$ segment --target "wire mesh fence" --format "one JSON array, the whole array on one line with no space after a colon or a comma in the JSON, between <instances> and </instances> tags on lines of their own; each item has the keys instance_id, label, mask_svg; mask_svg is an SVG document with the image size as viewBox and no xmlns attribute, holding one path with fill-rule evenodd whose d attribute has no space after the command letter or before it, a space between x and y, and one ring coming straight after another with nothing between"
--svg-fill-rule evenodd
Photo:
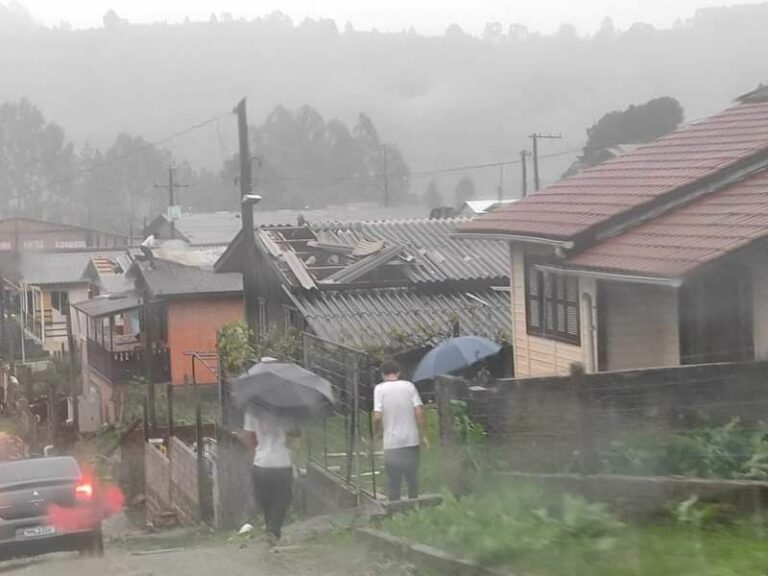
<instances>
[{"instance_id":1,"label":"wire mesh fence","mask_svg":"<svg viewBox=\"0 0 768 576\"><path fill-rule=\"evenodd\" d=\"M276 344L262 343L261 350L263 354L280 360L299 364L330 382L335 402L332 411L321 419L307 423L304 427L304 440L299 458L321 467L349 485L361 495L377 497L380 491L377 479L383 467L383 454L376 448L371 417L373 389L378 380L377 364L370 355L359 350L304 333L299 336L292 345L285 346L286 338Z\"/></svg>"}]
</instances>

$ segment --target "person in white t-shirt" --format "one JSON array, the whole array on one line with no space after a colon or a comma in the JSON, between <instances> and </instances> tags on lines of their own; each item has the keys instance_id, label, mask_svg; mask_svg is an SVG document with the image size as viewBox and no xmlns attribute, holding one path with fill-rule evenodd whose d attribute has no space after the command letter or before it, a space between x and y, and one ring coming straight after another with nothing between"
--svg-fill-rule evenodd
<instances>
[{"instance_id":1,"label":"person in white t-shirt","mask_svg":"<svg viewBox=\"0 0 768 576\"><path fill-rule=\"evenodd\" d=\"M267 533L271 541L280 540L282 526L292 499L293 468L287 441L288 434L292 427L291 422L269 410L249 407L245 414L244 429L247 434L246 439L254 452L252 474L252 478L255 495L264 516Z\"/></svg>"},{"instance_id":2,"label":"person in white t-shirt","mask_svg":"<svg viewBox=\"0 0 768 576\"><path fill-rule=\"evenodd\" d=\"M385 467L388 480L388 494L391 501L400 500L402 482L404 478L407 485L409 498L413 499L418 496L418 471L420 460L420 445L428 446L422 401L414 383L400 379L400 367L395 361L389 360L382 363L381 370L383 381L374 388L373 420L375 429L383 432L383 443Z\"/></svg>"}]
</instances>

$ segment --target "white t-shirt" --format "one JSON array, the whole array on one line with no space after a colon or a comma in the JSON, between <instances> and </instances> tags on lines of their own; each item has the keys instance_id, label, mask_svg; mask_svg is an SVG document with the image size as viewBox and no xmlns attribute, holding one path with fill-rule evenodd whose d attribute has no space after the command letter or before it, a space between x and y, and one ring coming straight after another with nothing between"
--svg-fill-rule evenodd
<instances>
[{"instance_id":1,"label":"white t-shirt","mask_svg":"<svg viewBox=\"0 0 768 576\"><path fill-rule=\"evenodd\" d=\"M254 455L253 465L264 468L283 468L292 467L290 454L287 444L286 431L288 427L288 421L266 411L257 413L248 409L245 414L244 423L244 430L254 432L257 438L257 444Z\"/></svg>"},{"instance_id":2,"label":"white t-shirt","mask_svg":"<svg viewBox=\"0 0 768 576\"><path fill-rule=\"evenodd\" d=\"M416 446L420 445L420 436L414 411L416 407L423 406L419 393L413 383L403 380L383 381L374 388L374 411L382 413L383 425L383 446L385 450Z\"/></svg>"}]
</instances>

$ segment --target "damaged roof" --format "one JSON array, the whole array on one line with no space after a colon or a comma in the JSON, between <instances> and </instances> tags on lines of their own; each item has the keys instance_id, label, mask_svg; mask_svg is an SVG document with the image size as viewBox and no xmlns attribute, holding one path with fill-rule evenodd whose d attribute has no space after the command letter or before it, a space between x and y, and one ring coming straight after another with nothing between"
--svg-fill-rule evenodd
<instances>
[{"instance_id":1,"label":"damaged roof","mask_svg":"<svg viewBox=\"0 0 768 576\"><path fill-rule=\"evenodd\" d=\"M490 288L473 291L450 289L438 292L401 287L391 288L353 289L313 292L288 293L314 333L323 338L348 345L364 348L371 346L398 347L435 343L452 336L453 327L457 322L461 333L483 336L495 340L506 337L509 330L509 292Z\"/></svg>"},{"instance_id":2,"label":"damaged roof","mask_svg":"<svg viewBox=\"0 0 768 576\"><path fill-rule=\"evenodd\" d=\"M463 218L441 219L394 220L374 222L328 223L286 228L266 228L258 231L257 240L263 251L270 255L282 273L288 285L308 289L338 285L352 285L363 282L371 284L383 283L424 284L451 281L478 281L505 280L509 274L506 246L499 241L480 239L459 239L454 236L457 226L468 220Z\"/></svg>"},{"instance_id":3,"label":"damaged roof","mask_svg":"<svg viewBox=\"0 0 768 576\"><path fill-rule=\"evenodd\" d=\"M90 281L86 273L95 259L103 267L108 261L121 269L119 270L126 271L130 265L131 259L130 252L125 248L120 249L100 249L36 252L20 252L18 271L20 279L28 284L37 285L70 284L82 283Z\"/></svg>"}]
</instances>

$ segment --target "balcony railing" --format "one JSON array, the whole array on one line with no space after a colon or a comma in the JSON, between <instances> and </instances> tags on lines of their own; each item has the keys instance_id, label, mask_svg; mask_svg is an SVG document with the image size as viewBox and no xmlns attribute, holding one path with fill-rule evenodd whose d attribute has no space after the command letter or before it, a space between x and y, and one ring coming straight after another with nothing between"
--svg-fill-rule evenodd
<instances>
[{"instance_id":1,"label":"balcony railing","mask_svg":"<svg viewBox=\"0 0 768 576\"><path fill-rule=\"evenodd\" d=\"M88 365L113 384L122 384L133 378L146 376L146 349L111 351L93 340L87 339ZM153 346L151 351L152 357L152 375L155 382L166 382L170 380L170 361L168 349L161 346Z\"/></svg>"}]
</instances>

